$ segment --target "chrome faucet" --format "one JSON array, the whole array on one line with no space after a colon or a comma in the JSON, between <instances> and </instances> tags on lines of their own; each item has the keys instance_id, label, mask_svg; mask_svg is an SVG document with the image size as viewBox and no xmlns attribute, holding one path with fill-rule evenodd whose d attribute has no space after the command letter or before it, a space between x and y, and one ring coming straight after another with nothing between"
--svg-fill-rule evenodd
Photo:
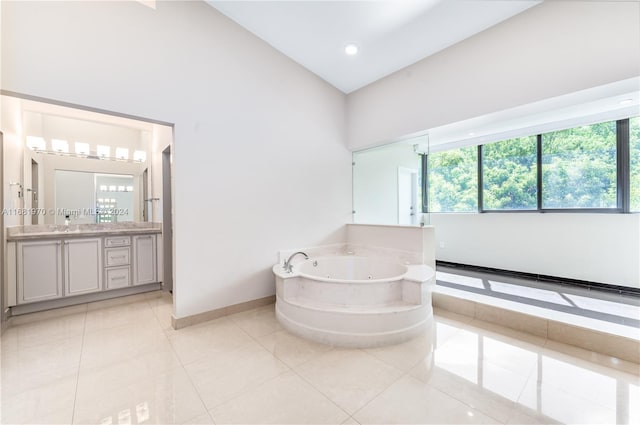
<instances>
[{"instance_id":1,"label":"chrome faucet","mask_svg":"<svg viewBox=\"0 0 640 425\"><path fill-rule=\"evenodd\" d=\"M298 254L302 254L305 258L305 259L309 259L308 255L303 252L299 251L294 253L286 260L285 261L283 266L284 270L288 273L292 272L293 265L291 263L292 259Z\"/></svg>"}]
</instances>

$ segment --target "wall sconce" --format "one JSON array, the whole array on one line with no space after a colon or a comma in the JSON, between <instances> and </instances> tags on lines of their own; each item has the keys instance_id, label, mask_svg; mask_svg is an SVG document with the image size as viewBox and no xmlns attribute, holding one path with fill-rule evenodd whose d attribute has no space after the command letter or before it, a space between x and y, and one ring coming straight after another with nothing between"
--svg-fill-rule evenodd
<instances>
[{"instance_id":1,"label":"wall sconce","mask_svg":"<svg viewBox=\"0 0 640 425\"><path fill-rule=\"evenodd\" d=\"M105 159L109 157L110 155L110 147L105 145L97 145L97 156L101 159Z\"/></svg>"},{"instance_id":2,"label":"wall sconce","mask_svg":"<svg viewBox=\"0 0 640 425\"><path fill-rule=\"evenodd\" d=\"M53 139L51 140L52 146L52 150L57 153L69 153L69 146L67 141L65 140L57 139Z\"/></svg>"},{"instance_id":3,"label":"wall sconce","mask_svg":"<svg viewBox=\"0 0 640 425\"><path fill-rule=\"evenodd\" d=\"M141 163L145 162L147 158L146 152L141 150L134 150L132 159L129 158L129 148L115 147L115 157L111 157L111 147L107 145L97 145L96 154L92 156L91 149L91 144L84 142L74 142L75 150L75 156L93 159L112 160ZM74 153L70 153L69 148L69 141L61 139L51 139L51 150L47 150L47 142L43 137L37 136L26 136L26 146L30 149L37 152L44 153L62 155L74 155Z\"/></svg>"},{"instance_id":4,"label":"wall sconce","mask_svg":"<svg viewBox=\"0 0 640 425\"><path fill-rule=\"evenodd\" d=\"M120 147L116 148L116 154L115 152L116 158L116 159L121 160L128 160L129 156L129 152L128 148L118 148Z\"/></svg>"},{"instance_id":5,"label":"wall sconce","mask_svg":"<svg viewBox=\"0 0 640 425\"><path fill-rule=\"evenodd\" d=\"M27 136L26 140L27 146L30 149L34 151L42 151L46 150L46 142L43 137L33 136Z\"/></svg>"},{"instance_id":6,"label":"wall sconce","mask_svg":"<svg viewBox=\"0 0 640 425\"><path fill-rule=\"evenodd\" d=\"M75 142L75 151L77 155L82 156L88 156L90 153L90 147L88 143L79 142Z\"/></svg>"},{"instance_id":7,"label":"wall sconce","mask_svg":"<svg viewBox=\"0 0 640 425\"><path fill-rule=\"evenodd\" d=\"M135 152L134 150L133 158L134 162L139 162L141 163L146 161L146 153L147 152L143 151L136 150Z\"/></svg>"}]
</instances>

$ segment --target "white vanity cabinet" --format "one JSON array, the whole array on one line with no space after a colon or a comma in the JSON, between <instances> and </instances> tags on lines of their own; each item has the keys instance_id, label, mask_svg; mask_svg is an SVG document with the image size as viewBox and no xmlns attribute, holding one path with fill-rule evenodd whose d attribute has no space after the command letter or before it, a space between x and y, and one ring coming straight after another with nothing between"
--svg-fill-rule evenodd
<instances>
[{"instance_id":1,"label":"white vanity cabinet","mask_svg":"<svg viewBox=\"0 0 640 425\"><path fill-rule=\"evenodd\" d=\"M17 242L16 251L17 268L16 272L17 284L17 303L22 304L59 298L63 296L62 263L62 244L60 240L48 240L44 241L31 241Z\"/></svg>"},{"instance_id":2,"label":"white vanity cabinet","mask_svg":"<svg viewBox=\"0 0 640 425\"><path fill-rule=\"evenodd\" d=\"M7 297L7 306L11 307L11 314L20 314L149 291L161 288L161 275L157 268L163 251L158 246L158 231L124 232L107 232L101 229L89 230L83 234L77 232L66 234L59 231L39 232L13 232L7 240L7 284L5 289Z\"/></svg>"},{"instance_id":3,"label":"white vanity cabinet","mask_svg":"<svg viewBox=\"0 0 640 425\"><path fill-rule=\"evenodd\" d=\"M63 241L65 262L64 269L65 295L68 296L84 294L102 290L102 238L81 238L79 239L71 239Z\"/></svg>"},{"instance_id":4,"label":"white vanity cabinet","mask_svg":"<svg viewBox=\"0 0 640 425\"><path fill-rule=\"evenodd\" d=\"M157 254L156 235L139 235L133 236L133 285L139 285L157 282Z\"/></svg>"}]
</instances>

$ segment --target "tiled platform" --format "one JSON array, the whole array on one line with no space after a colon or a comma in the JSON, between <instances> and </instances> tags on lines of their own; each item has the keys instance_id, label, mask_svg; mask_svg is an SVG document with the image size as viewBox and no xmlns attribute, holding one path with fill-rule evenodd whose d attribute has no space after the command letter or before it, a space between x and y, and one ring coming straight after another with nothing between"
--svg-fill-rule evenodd
<instances>
[{"instance_id":1,"label":"tiled platform","mask_svg":"<svg viewBox=\"0 0 640 425\"><path fill-rule=\"evenodd\" d=\"M487 322L493 323L550 340L560 342L640 364L640 299L636 297L543 282L513 277L454 268L439 267L433 300L435 307Z\"/></svg>"}]
</instances>

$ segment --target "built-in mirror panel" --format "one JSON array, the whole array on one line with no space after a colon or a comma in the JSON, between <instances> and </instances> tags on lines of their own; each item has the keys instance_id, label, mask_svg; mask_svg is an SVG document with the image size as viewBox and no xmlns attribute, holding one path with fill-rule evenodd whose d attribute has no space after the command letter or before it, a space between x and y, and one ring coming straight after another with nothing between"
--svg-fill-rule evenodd
<instances>
[{"instance_id":1,"label":"built-in mirror panel","mask_svg":"<svg viewBox=\"0 0 640 425\"><path fill-rule=\"evenodd\" d=\"M353 153L353 197L354 223L369 224L384 224L419 225L424 222L422 214L422 164L421 155L428 152L428 139L426 135L415 138Z\"/></svg>"},{"instance_id":2,"label":"built-in mirror panel","mask_svg":"<svg viewBox=\"0 0 640 425\"><path fill-rule=\"evenodd\" d=\"M22 129L24 135L23 192L22 207L31 213L24 217L24 224L64 224L68 210L71 222L79 224L105 222L143 221L144 217L155 219L151 202L152 192L148 187L151 183L153 150L160 137L159 126L145 122L28 100L20 100Z\"/></svg>"},{"instance_id":3,"label":"built-in mirror panel","mask_svg":"<svg viewBox=\"0 0 640 425\"><path fill-rule=\"evenodd\" d=\"M55 215L54 224L80 224L130 222L134 221L135 200L134 195L134 175L104 174L88 172L61 170L55 170Z\"/></svg>"}]
</instances>

